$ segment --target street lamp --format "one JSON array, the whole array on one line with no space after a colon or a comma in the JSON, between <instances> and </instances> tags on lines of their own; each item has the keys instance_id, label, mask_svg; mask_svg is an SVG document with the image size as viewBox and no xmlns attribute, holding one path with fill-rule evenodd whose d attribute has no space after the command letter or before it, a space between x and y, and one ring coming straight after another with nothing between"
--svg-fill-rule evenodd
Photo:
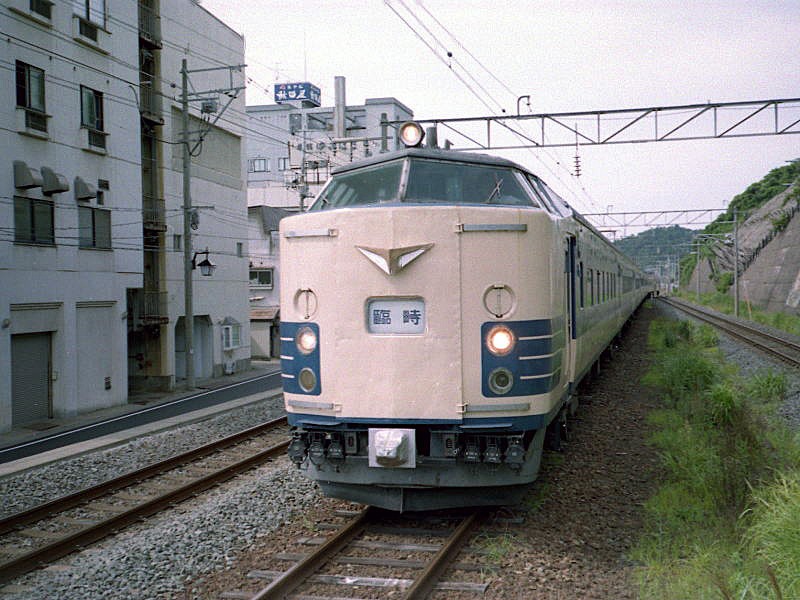
<instances>
[{"instance_id":1,"label":"street lamp","mask_svg":"<svg viewBox=\"0 0 800 600\"><path fill-rule=\"evenodd\" d=\"M199 267L202 276L211 276L216 268L216 265L208 259L209 251L206 247L206 251L195 252L192 258L191 265L192 271ZM204 254L205 258L198 263L196 260L199 254Z\"/></svg>"}]
</instances>

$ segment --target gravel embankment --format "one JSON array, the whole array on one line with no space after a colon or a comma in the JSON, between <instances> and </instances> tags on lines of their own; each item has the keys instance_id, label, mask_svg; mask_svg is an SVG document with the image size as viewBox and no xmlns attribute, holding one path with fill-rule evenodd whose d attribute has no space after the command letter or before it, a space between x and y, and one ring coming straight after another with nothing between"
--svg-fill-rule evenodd
<instances>
[{"instance_id":1,"label":"gravel embankment","mask_svg":"<svg viewBox=\"0 0 800 600\"><path fill-rule=\"evenodd\" d=\"M540 478L530 491L529 501L514 511L524 517L523 525L509 525L505 535L512 542L507 553L497 558L496 569L484 575L490 584L486 597L507 600L522 598L636 598L636 589L631 579L634 566L626 556L641 532L642 504L654 490L659 469L657 453L647 443L646 415L658 403L639 383L649 364L645 345L649 323L657 316L673 314L671 309L659 305L643 309L632 322L612 360L603 362L602 373L582 393L579 413L564 453L546 455ZM3 593L4 600L58 599L216 599L221 592L254 587L242 575L264 564L276 550L292 546L297 536L315 534L314 525L336 507L351 506L322 496L285 458L254 471L83 552L62 560L60 565L22 577ZM122 473L281 414L282 402L277 399L256 404L195 424L142 438L124 445L38 469L0 482L3 515ZM720 347L747 374L766 368L780 368L774 362L723 337ZM783 411L790 423L800 424L800 375L790 372L790 396Z\"/></svg>"},{"instance_id":2,"label":"gravel embankment","mask_svg":"<svg viewBox=\"0 0 800 600\"><path fill-rule=\"evenodd\" d=\"M315 498L313 487L285 458L246 474L171 511L125 531L82 552L63 559L58 565L19 578L3 591L3 600L27 600L49 598L64 600L151 599L172 598L189 582L204 573L226 568L236 555L295 515L311 507ZM8 514L112 477L241 430L283 414L282 399L274 397L200 422L134 440L120 446L35 469L0 482L0 493L4 499L3 513Z\"/></svg>"}]
</instances>

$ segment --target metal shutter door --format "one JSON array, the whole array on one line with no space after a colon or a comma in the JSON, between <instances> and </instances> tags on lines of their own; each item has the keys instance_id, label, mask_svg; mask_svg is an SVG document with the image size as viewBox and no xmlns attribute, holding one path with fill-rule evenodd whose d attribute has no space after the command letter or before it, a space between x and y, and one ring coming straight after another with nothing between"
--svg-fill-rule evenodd
<instances>
[{"instance_id":1,"label":"metal shutter door","mask_svg":"<svg viewBox=\"0 0 800 600\"><path fill-rule=\"evenodd\" d=\"M50 392L50 379L51 333L37 333L31 334L13 335L11 341L12 383L12 426L19 425L52 418L52 412Z\"/></svg>"}]
</instances>

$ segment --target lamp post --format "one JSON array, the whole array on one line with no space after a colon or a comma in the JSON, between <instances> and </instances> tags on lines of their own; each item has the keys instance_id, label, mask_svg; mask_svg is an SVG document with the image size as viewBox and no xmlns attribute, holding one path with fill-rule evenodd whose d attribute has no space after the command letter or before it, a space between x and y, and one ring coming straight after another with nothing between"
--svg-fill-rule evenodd
<instances>
[{"instance_id":1,"label":"lamp post","mask_svg":"<svg viewBox=\"0 0 800 600\"><path fill-rule=\"evenodd\" d=\"M245 65L231 65L189 70L187 66L187 59L183 58L181 64L181 77L182 81L181 96L182 120L183 178L184 290L184 327L186 388L190 390L195 387L193 326L194 322L193 291L192 271L199 266L203 275L210 276L216 266L208 260L208 248L203 252L193 253L191 231L198 223L196 210L201 207L193 207L191 195L191 157L200 150L203 139L238 95L239 91L244 90L244 85L233 85L234 72L240 72ZM201 91L190 91L189 74L194 73L228 71L230 79L230 85L226 87ZM204 129L197 132L198 136L196 140L190 139L190 127L189 109L190 101L201 102L201 112L205 114L217 113L215 118L204 123ZM222 93L228 97L227 103L220 110L216 102ZM206 258L198 264L196 260L197 254L205 254Z\"/></svg>"}]
</instances>

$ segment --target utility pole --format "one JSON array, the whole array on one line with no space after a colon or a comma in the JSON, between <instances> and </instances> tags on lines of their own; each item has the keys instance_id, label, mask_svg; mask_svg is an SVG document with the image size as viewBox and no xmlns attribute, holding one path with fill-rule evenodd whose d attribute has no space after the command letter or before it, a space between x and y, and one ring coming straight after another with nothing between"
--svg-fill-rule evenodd
<instances>
[{"instance_id":1,"label":"utility pole","mask_svg":"<svg viewBox=\"0 0 800 600\"><path fill-rule=\"evenodd\" d=\"M739 257L738 234L738 211L735 207L733 214L734 228L733 235L734 233L734 316L738 318L739 316Z\"/></svg>"},{"instance_id":2,"label":"utility pole","mask_svg":"<svg viewBox=\"0 0 800 600\"><path fill-rule=\"evenodd\" d=\"M696 242L696 256L697 260L696 265L696 301L699 305L700 301L700 242L699 237Z\"/></svg>"},{"instance_id":3,"label":"utility pole","mask_svg":"<svg viewBox=\"0 0 800 600\"><path fill-rule=\"evenodd\" d=\"M193 271L195 267L191 232L192 226L197 222L193 218L194 210L191 195L191 157L199 148L204 138L244 87L233 85L233 72L242 70L246 65L240 65L191 70L187 69L187 61L184 57L182 61L181 72L182 88L181 93L182 115L183 169L184 295L184 338L186 389L190 390L195 388L194 349L193 327L194 323L193 288ZM230 85L226 88L208 90L201 92L189 92L189 73L217 71L229 70ZM202 113L218 112L214 121L209 121L204 129L199 131L197 140L190 140L189 119L189 101L203 102ZM220 94L226 94L229 98L227 104L219 111L216 103ZM191 141L195 141L194 146L190 147Z\"/></svg>"},{"instance_id":4,"label":"utility pole","mask_svg":"<svg viewBox=\"0 0 800 600\"><path fill-rule=\"evenodd\" d=\"M192 252L191 227L192 202L190 186L191 180L191 152L189 144L189 113L187 60L183 58L182 63L182 96L183 162L183 220L184 250L184 340L186 388L190 390L195 387L193 327L194 315L193 307Z\"/></svg>"}]
</instances>

